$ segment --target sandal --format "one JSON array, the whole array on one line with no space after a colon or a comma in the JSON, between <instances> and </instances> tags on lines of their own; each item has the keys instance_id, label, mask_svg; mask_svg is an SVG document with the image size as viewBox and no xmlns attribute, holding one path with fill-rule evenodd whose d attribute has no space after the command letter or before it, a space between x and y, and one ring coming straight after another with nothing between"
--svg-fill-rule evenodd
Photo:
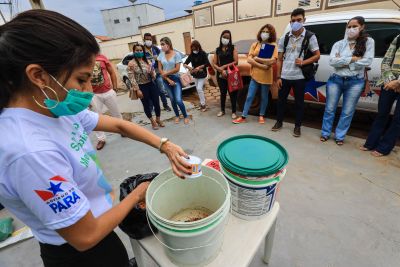
<instances>
[{"instance_id":1,"label":"sandal","mask_svg":"<svg viewBox=\"0 0 400 267\"><path fill-rule=\"evenodd\" d=\"M100 140L102 141L98 141L96 148L98 150L99 150L103 149L104 145L105 147L106 141Z\"/></svg>"},{"instance_id":2,"label":"sandal","mask_svg":"<svg viewBox=\"0 0 400 267\"><path fill-rule=\"evenodd\" d=\"M149 120L151 121L152 129L154 130L158 130L159 128L157 122L153 119Z\"/></svg>"},{"instance_id":3,"label":"sandal","mask_svg":"<svg viewBox=\"0 0 400 267\"><path fill-rule=\"evenodd\" d=\"M176 123L174 124L179 124L180 120L179 116L178 118L177 116L174 121Z\"/></svg>"},{"instance_id":4,"label":"sandal","mask_svg":"<svg viewBox=\"0 0 400 267\"><path fill-rule=\"evenodd\" d=\"M370 149L369 149L363 145L358 148L362 151L370 151Z\"/></svg>"},{"instance_id":5,"label":"sandal","mask_svg":"<svg viewBox=\"0 0 400 267\"><path fill-rule=\"evenodd\" d=\"M186 125L190 123L190 122L189 118L185 118L184 120L184 124L186 124Z\"/></svg>"},{"instance_id":6,"label":"sandal","mask_svg":"<svg viewBox=\"0 0 400 267\"><path fill-rule=\"evenodd\" d=\"M380 157L385 156L385 155L375 150L372 152L371 151L371 155L375 157Z\"/></svg>"},{"instance_id":7,"label":"sandal","mask_svg":"<svg viewBox=\"0 0 400 267\"><path fill-rule=\"evenodd\" d=\"M165 125L160 119L156 119L156 123L157 123L159 127L165 127Z\"/></svg>"},{"instance_id":8,"label":"sandal","mask_svg":"<svg viewBox=\"0 0 400 267\"><path fill-rule=\"evenodd\" d=\"M342 140L335 140L335 141L338 146L342 146L344 143L344 141Z\"/></svg>"},{"instance_id":9,"label":"sandal","mask_svg":"<svg viewBox=\"0 0 400 267\"><path fill-rule=\"evenodd\" d=\"M263 116L259 116L259 121L258 119L259 124L265 124L265 120Z\"/></svg>"},{"instance_id":10,"label":"sandal","mask_svg":"<svg viewBox=\"0 0 400 267\"><path fill-rule=\"evenodd\" d=\"M325 142L329 140L329 137L321 136L320 139L321 142Z\"/></svg>"}]
</instances>

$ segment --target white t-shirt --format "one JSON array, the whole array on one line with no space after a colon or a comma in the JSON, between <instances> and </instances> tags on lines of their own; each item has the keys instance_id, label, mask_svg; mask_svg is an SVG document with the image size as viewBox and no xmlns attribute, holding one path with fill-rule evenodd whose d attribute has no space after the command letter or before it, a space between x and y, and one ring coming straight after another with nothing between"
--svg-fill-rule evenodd
<instances>
[{"instance_id":1,"label":"white t-shirt","mask_svg":"<svg viewBox=\"0 0 400 267\"><path fill-rule=\"evenodd\" d=\"M92 146L88 135L96 126L98 122L98 114L86 110L76 115L53 118L22 108L5 108L0 115L0 169L0 202L12 213L32 229L33 234L40 242L55 245L67 243L55 230L73 225L85 215L90 210L96 218L112 207L112 189L99 166L95 151Z\"/></svg>"}]
</instances>

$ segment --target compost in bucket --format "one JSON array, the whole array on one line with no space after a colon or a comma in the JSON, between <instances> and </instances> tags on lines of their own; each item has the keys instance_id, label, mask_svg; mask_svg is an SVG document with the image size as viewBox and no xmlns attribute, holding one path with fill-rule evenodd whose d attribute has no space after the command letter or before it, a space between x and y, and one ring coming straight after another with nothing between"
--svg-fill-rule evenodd
<instances>
[{"instance_id":1,"label":"compost in bucket","mask_svg":"<svg viewBox=\"0 0 400 267\"><path fill-rule=\"evenodd\" d=\"M213 212L210 210L206 208L202 207L197 207L193 208L189 208L181 210L174 215L170 220L172 221L179 222L191 222L198 221L202 219L206 218L212 214Z\"/></svg>"}]
</instances>

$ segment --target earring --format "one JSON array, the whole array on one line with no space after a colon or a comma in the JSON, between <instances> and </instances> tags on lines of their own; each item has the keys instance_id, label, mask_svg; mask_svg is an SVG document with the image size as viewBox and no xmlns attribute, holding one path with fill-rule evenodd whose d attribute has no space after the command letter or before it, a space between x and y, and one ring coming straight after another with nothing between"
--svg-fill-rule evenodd
<instances>
[{"instance_id":1,"label":"earring","mask_svg":"<svg viewBox=\"0 0 400 267\"><path fill-rule=\"evenodd\" d=\"M41 104L36 100L34 96L32 96L33 99L38 106L45 109L53 109L58 106L59 102L60 102L59 99L58 95L55 90L50 87L46 85L42 88L40 88L43 93L46 97L48 99L50 99L43 89L45 88L50 90L55 95L57 103L52 107L49 107L51 108L45 106Z\"/></svg>"}]
</instances>

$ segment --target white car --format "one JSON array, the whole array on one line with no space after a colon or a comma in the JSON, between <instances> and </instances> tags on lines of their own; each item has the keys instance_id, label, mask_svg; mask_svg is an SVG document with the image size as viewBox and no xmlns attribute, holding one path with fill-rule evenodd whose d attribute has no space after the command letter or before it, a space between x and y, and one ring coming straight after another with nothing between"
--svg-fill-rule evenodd
<instances>
[{"instance_id":1,"label":"white car","mask_svg":"<svg viewBox=\"0 0 400 267\"><path fill-rule=\"evenodd\" d=\"M130 61L134 58L134 56L133 52L129 52L131 53L126 54L122 60L116 65L120 78L124 83L129 90L131 88L131 84L128 78L127 70L127 66ZM188 56L185 54L177 50L173 50L177 53L179 53L182 58L182 63L183 61L184 63ZM183 67L183 64L181 64L179 74L187 73L187 69ZM181 89L185 90L191 88L195 86L194 81L192 81L190 85L184 88Z\"/></svg>"}]
</instances>

